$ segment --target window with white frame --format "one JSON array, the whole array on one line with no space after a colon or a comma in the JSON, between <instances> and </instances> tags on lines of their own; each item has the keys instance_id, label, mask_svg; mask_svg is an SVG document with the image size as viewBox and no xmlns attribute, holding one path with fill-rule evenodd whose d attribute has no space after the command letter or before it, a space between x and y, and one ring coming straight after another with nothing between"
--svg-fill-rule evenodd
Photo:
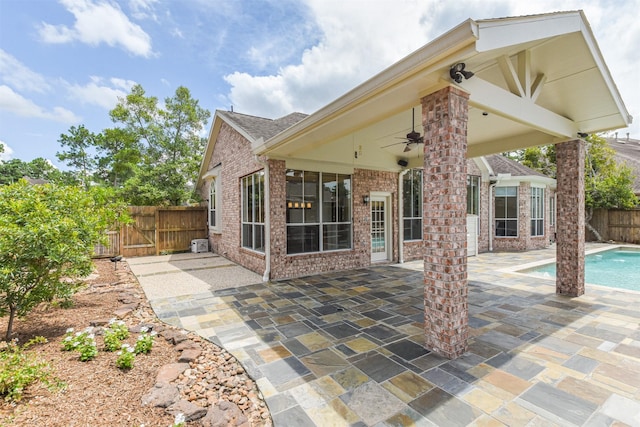
<instances>
[{"instance_id":1,"label":"window with white frame","mask_svg":"<svg viewBox=\"0 0 640 427\"><path fill-rule=\"evenodd\" d=\"M260 171L241 179L242 193L242 247L260 252L264 252L265 232L264 221L265 217L264 204L264 171Z\"/></svg>"},{"instance_id":2,"label":"window with white frame","mask_svg":"<svg viewBox=\"0 0 640 427\"><path fill-rule=\"evenodd\" d=\"M406 241L415 240L422 240L423 236L422 209L422 182L423 176L422 169L410 169L403 177L403 211L404 233L403 239Z\"/></svg>"},{"instance_id":3,"label":"window with white frame","mask_svg":"<svg viewBox=\"0 0 640 427\"><path fill-rule=\"evenodd\" d=\"M494 200L495 212L495 236L500 237L518 237L518 187L511 186L505 187L496 187Z\"/></svg>"},{"instance_id":4,"label":"window with white frame","mask_svg":"<svg viewBox=\"0 0 640 427\"><path fill-rule=\"evenodd\" d=\"M531 187L531 236L544 236L545 233L544 228L544 189L537 187Z\"/></svg>"},{"instance_id":5,"label":"window with white frame","mask_svg":"<svg viewBox=\"0 0 640 427\"><path fill-rule=\"evenodd\" d=\"M480 205L480 176L467 175L467 215L479 215Z\"/></svg>"},{"instance_id":6,"label":"window with white frame","mask_svg":"<svg viewBox=\"0 0 640 427\"><path fill-rule=\"evenodd\" d=\"M292 254L351 249L352 245L352 222L351 215L352 203L351 176L342 174L294 170L286 170L286 212L287 234L287 254Z\"/></svg>"},{"instance_id":7,"label":"window with white frame","mask_svg":"<svg viewBox=\"0 0 640 427\"><path fill-rule=\"evenodd\" d=\"M209 228L219 228L219 208L218 210L219 202L218 198L219 194L219 181L217 177L213 177L210 182L209 195L209 199L208 203L209 207Z\"/></svg>"},{"instance_id":8,"label":"window with white frame","mask_svg":"<svg viewBox=\"0 0 640 427\"><path fill-rule=\"evenodd\" d=\"M556 218L556 204L555 195L551 195L549 199L549 223L551 226L555 226Z\"/></svg>"}]
</instances>

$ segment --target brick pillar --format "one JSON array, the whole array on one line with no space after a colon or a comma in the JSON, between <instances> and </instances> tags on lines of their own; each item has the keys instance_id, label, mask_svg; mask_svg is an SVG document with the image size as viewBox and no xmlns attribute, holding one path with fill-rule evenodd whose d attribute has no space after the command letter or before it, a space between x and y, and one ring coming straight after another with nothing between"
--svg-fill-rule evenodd
<instances>
[{"instance_id":1,"label":"brick pillar","mask_svg":"<svg viewBox=\"0 0 640 427\"><path fill-rule=\"evenodd\" d=\"M451 359L461 356L467 350L468 328L467 243L466 226L466 168L468 105L468 94L454 87L447 87L422 98L423 125L425 130L424 142L423 207L424 259L424 291L426 347L438 354Z\"/></svg>"},{"instance_id":2,"label":"brick pillar","mask_svg":"<svg viewBox=\"0 0 640 427\"><path fill-rule=\"evenodd\" d=\"M585 157L585 144L582 139L556 144L557 170L557 242L556 253L557 263L556 294L576 297L585 293L584 261L585 239L585 190L584 179Z\"/></svg>"}]
</instances>

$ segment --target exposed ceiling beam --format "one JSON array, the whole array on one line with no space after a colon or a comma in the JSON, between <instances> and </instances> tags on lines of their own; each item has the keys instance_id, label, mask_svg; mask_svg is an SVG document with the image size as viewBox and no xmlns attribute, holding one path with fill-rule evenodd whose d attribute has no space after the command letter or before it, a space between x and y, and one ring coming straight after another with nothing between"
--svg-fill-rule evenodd
<instances>
[{"instance_id":1,"label":"exposed ceiling beam","mask_svg":"<svg viewBox=\"0 0 640 427\"><path fill-rule=\"evenodd\" d=\"M488 111L551 135L562 138L576 137L578 130L576 123L569 119L537 105L530 98L522 98L475 76L472 78L464 81L459 85L471 95L469 101L472 106Z\"/></svg>"}]
</instances>

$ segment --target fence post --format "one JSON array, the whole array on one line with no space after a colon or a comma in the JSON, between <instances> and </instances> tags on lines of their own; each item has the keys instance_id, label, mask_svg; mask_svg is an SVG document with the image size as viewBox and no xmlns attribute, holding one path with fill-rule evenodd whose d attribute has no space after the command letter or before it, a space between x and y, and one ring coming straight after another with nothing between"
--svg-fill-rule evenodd
<instances>
[{"instance_id":1,"label":"fence post","mask_svg":"<svg viewBox=\"0 0 640 427\"><path fill-rule=\"evenodd\" d=\"M160 209L157 207L155 207L155 240L156 252L156 256L160 255L160 242L159 223L159 213Z\"/></svg>"}]
</instances>

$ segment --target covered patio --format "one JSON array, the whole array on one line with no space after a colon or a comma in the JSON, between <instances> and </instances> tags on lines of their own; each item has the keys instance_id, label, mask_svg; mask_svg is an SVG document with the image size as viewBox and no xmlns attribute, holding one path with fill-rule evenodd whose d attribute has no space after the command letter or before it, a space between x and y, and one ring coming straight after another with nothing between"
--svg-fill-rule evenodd
<instances>
[{"instance_id":1,"label":"covered patio","mask_svg":"<svg viewBox=\"0 0 640 427\"><path fill-rule=\"evenodd\" d=\"M454 361L424 349L423 267L421 262L392 266L381 266L231 288L188 293L187 285L181 295L154 298L150 301L160 320L196 332L227 349L237 357L257 383L266 400L276 426L421 425L609 425L618 422L636 426L640 421L640 312L640 294L591 286L579 300L556 295L554 281L510 273L508 268L554 257L555 249L521 253L482 254L469 260L469 349ZM173 262L176 268L189 260Z\"/></svg>"},{"instance_id":2,"label":"covered patio","mask_svg":"<svg viewBox=\"0 0 640 427\"><path fill-rule=\"evenodd\" d=\"M471 303L467 298L474 288L467 285L466 158L546 144L557 144L557 244L558 274L556 286L550 293L577 297L584 293L584 137L588 134L627 126L631 121L582 11L571 11L529 16L483 20L467 20L326 106L269 139L253 141L252 152L262 158L270 168L266 182L281 182L283 169L317 170L365 176L369 170L402 173L405 168L423 168L423 232L424 270L413 279L422 283L423 346L450 360L462 356L469 347ZM286 241L286 228L270 227L283 221L285 207L277 195L268 195L265 242L266 278L272 271L288 277L277 268L294 261L275 242ZM353 204L355 246L369 233L371 212L363 204ZM355 202L382 195L391 206L391 192L381 195L362 186L354 186L351 196Z\"/></svg>"}]
</instances>

